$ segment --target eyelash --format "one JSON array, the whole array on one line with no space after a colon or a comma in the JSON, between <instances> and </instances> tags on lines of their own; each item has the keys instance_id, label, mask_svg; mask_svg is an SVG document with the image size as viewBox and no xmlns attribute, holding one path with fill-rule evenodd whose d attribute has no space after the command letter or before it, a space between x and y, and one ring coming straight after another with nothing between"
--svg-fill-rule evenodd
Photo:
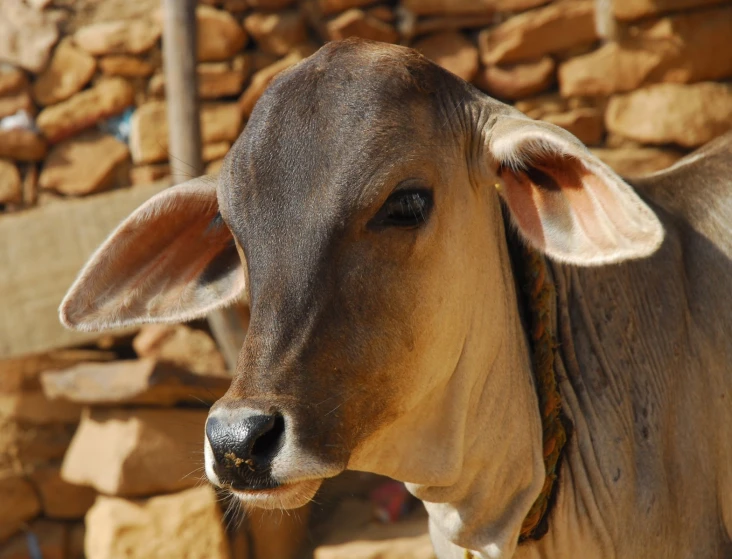
<instances>
[{"instance_id":1,"label":"eyelash","mask_svg":"<svg viewBox=\"0 0 732 559\"><path fill-rule=\"evenodd\" d=\"M396 191L388 198L373 220L376 225L387 227L396 227L406 229L410 229L418 227L427 221L433 206L433 200L432 191L425 189L411 189Z\"/></svg>"}]
</instances>

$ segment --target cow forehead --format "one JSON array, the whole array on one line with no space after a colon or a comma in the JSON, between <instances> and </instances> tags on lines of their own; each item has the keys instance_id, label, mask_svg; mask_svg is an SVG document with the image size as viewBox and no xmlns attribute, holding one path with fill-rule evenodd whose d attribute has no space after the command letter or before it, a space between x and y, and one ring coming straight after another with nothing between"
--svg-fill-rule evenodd
<instances>
[{"instance_id":1,"label":"cow forehead","mask_svg":"<svg viewBox=\"0 0 732 559\"><path fill-rule=\"evenodd\" d=\"M328 45L275 81L258 103L244 132L232 149L221 176L219 197L224 215L234 230L240 226L243 237L249 228L294 226L316 210L322 221L334 227L365 199L396 175L407 173L410 165L417 167L419 158L434 161L456 138L454 127L447 115L458 104L462 86L456 78L409 49L358 41Z\"/></svg>"}]
</instances>

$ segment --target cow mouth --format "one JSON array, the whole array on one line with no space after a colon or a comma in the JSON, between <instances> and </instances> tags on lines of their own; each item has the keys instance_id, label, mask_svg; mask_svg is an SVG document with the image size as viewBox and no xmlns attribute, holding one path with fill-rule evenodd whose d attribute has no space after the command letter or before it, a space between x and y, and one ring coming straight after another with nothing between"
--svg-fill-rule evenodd
<instances>
[{"instance_id":1,"label":"cow mouth","mask_svg":"<svg viewBox=\"0 0 732 559\"><path fill-rule=\"evenodd\" d=\"M322 479L311 479L286 483L279 483L267 488L255 489L240 489L230 486L226 488L246 506L268 509L291 509L301 507L310 502L317 492L323 481Z\"/></svg>"}]
</instances>

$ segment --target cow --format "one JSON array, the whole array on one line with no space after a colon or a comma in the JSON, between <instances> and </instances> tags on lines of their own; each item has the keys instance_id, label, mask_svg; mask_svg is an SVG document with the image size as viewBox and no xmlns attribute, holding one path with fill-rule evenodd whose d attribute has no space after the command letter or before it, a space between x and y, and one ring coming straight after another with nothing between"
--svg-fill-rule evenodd
<instances>
[{"instance_id":1,"label":"cow","mask_svg":"<svg viewBox=\"0 0 732 559\"><path fill-rule=\"evenodd\" d=\"M667 170L627 183L568 132L530 118L485 94L406 47L351 39L329 44L278 77L261 97L217 178L198 178L156 194L118 227L91 258L60 305L60 320L71 329L95 330L143 323L189 321L238 300L247 301L251 319L229 391L210 410L204 434L205 470L209 480L249 506L290 509L307 504L324 481L348 469L377 473L402 481L427 507L431 538L439 558L483 557L682 558L732 558L732 134L717 140ZM537 379L528 298L515 269L533 255L537 292L548 293L538 328L552 357L554 412L550 424L540 403L548 399Z\"/></svg>"}]
</instances>

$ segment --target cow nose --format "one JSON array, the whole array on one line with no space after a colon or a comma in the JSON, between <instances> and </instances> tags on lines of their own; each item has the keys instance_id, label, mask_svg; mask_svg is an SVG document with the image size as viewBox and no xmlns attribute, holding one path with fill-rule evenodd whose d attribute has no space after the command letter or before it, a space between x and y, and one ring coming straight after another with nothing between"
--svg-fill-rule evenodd
<instances>
[{"instance_id":1,"label":"cow nose","mask_svg":"<svg viewBox=\"0 0 732 559\"><path fill-rule=\"evenodd\" d=\"M206 424L206 435L213 454L213 467L220 483L231 486L235 489L259 489L270 488L276 485L270 476L272 461L282 445L285 431L284 417L280 413L264 414L246 411L218 410L208 417Z\"/></svg>"}]
</instances>

